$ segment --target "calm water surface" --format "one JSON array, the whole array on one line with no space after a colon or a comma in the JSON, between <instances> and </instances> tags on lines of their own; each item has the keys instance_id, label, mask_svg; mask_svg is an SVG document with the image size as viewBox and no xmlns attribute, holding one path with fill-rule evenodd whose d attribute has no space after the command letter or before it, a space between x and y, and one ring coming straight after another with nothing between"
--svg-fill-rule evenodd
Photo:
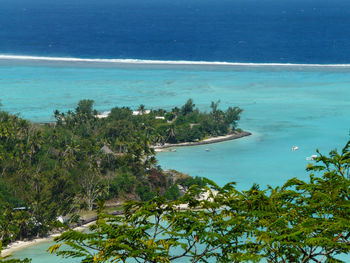
<instances>
[{"instance_id":1,"label":"calm water surface","mask_svg":"<svg viewBox=\"0 0 350 263\"><path fill-rule=\"evenodd\" d=\"M273 67L174 66L166 65L128 65L92 63L34 62L4 61L0 62L0 96L4 109L13 113L19 112L22 117L35 121L51 121L53 109L72 110L80 99L87 98L96 100L96 109L104 111L114 106L128 106L136 108L141 102L148 108L162 107L168 109L181 105L189 98L193 98L197 106L202 110L209 110L210 101L222 100L220 105L224 110L227 106L238 105L244 109L240 123L240 127L253 133L252 136L233 141L203 146L178 148L176 152L158 153L158 159L163 168L176 169L194 176L206 176L221 185L231 181L237 182L237 189L247 189L255 182L266 188L267 184L275 186L280 185L289 178L295 177L306 179L308 175L304 170L307 164L306 157L315 153L316 147L325 153L334 148L340 148L349 140L350 108L350 69L345 68ZM33 258L33 263L46 262L74 262L50 256L43 252L50 244L44 243L15 253L16 256ZM293 145L300 146L298 151L290 150Z\"/></svg>"}]
</instances>

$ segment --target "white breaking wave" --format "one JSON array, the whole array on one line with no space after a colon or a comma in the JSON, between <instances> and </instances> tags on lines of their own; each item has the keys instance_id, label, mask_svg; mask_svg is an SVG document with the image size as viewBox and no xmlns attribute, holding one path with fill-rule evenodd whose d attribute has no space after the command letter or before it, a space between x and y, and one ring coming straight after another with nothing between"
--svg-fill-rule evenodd
<instances>
[{"instance_id":1,"label":"white breaking wave","mask_svg":"<svg viewBox=\"0 0 350 263\"><path fill-rule=\"evenodd\" d=\"M0 55L0 60L24 60L47 61L70 62L88 62L101 63L136 64L155 64L178 65L208 65L231 66L270 66L293 67L333 67L350 68L350 64L314 64L280 63L257 63L235 62L220 62L202 61L170 60L152 60L130 59L98 59L82 58L60 57L52 57L32 56L10 55Z\"/></svg>"}]
</instances>

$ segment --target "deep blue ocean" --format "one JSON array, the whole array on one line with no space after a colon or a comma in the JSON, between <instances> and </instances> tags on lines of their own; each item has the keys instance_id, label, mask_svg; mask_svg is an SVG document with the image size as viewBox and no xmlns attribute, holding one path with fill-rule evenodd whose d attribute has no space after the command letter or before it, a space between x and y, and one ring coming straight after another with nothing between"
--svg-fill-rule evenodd
<instances>
[{"instance_id":1,"label":"deep blue ocean","mask_svg":"<svg viewBox=\"0 0 350 263\"><path fill-rule=\"evenodd\" d=\"M206 61L301 63L333 64L350 63L350 1L345 0L169 0L7 0L0 0L0 54L94 58L121 58L175 60Z\"/></svg>"}]
</instances>

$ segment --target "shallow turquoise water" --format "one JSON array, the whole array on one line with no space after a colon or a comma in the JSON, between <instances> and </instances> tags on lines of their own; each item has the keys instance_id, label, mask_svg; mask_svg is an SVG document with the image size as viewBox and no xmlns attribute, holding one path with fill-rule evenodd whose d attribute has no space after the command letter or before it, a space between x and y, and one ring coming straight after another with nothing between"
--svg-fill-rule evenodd
<instances>
[{"instance_id":1,"label":"shallow turquoise water","mask_svg":"<svg viewBox=\"0 0 350 263\"><path fill-rule=\"evenodd\" d=\"M291 177L307 178L305 158L315 153L317 147L324 153L334 148L340 149L349 139L350 115L350 68L340 68L278 67L238 67L208 66L128 65L93 63L37 62L0 61L0 96L4 109L14 113L19 112L21 116L34 121L45 121L52 120L52 112L56 109L65 110L74 108L78 100L85 98L95 99L97 109L103 111L115 106L125 106L136 107L142 103L149 107L155 108L159 107L170 108L181 105L189 98L193 98L197 106L203 110L209 110L210 101L221 99L221 107L225 108L230 105L237 105L245 109L239 127L252 132L252 136L233 141L203 146L178 148L176 152L170 152L158 154L159 163L166 169L174 169L194 175L205 176L221 185L234 180L239 189L246 189L256 182L264 187L268 184L275 186L281 184ZM46 243L35 247L24 249L14 255L32 257L34 262L64 262L59 258L43 256ZM299 145L299 151L290 151L293 145Z\"/></svg>"}]
</instances>

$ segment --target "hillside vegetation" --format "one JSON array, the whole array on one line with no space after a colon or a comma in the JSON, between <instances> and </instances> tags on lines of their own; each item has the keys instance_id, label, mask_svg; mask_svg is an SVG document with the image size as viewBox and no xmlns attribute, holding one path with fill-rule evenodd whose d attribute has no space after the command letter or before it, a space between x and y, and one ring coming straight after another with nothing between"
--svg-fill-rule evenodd
<instances>
[{"instance_id":1,"label":"hillside vegetation","mask_svg":"<svg viewBox=\"0 0 350 263\"><path fill-rule=\"evenodd\" d=\"M129 199L147 201L160 194L170 200L174 200L180 197L178 183L186 188L193 184L202 185L202 179L179 175L173 171L163 171L157 162L152 146L158 143L192 141L211 136L222 135L234 131L242 109L229 107L225 112L218 109L218 103L212 103L211 112L207 113L200 112L189 98L185 105L168 112L162 109L147 111L142 104L136 112L127 107L113 108L107 118L99 118L97 111L93 109L93 100L80 100L75 110L64 113L56 110L54 114L56 122L46 124L36 124L5 112L0 112L0 210L0 240L5 245L14 240L46 235L51 230L59 225L56 219L60 216L68 223L77 219L76 214L84 210L93 210L98 199L108 200L115 203L119 200Z\"/></svg>"}]
</instances>

